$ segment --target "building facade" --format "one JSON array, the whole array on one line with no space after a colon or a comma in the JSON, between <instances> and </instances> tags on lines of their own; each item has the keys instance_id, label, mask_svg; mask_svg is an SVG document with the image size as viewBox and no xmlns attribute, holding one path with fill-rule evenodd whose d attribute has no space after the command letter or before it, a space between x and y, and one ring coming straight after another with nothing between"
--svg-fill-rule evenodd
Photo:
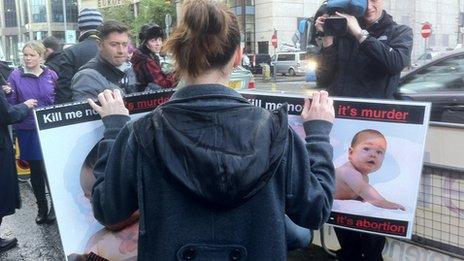
<instances>
[{"instance_id":1,"label":"building facade","mask_svg":"<svg viewBox=\"0 0 464 261\"><path fill-rule=\"evenodd\" d=\"M0 45L2 48L3 55L0 59L5 60L13 61L18 64L20 59L20 54L23 44L32 40L40 40L48 36L52 35L63 41L63 43L76 41L76 26L78 10L78 4L77 0L0 0L0 23L1 27L0 32Z\"/></svg>"},{"instance_id":2,"label":"building facade","mask_svg":"<svg viewBox=\"0 0 464 261\"><path fill-rule=\"evenodd\" d=\"M299 21L313 16L323 0L227 0L228 5L238 17L245 32L247 43L247 53L266 53L273 54L275 50L271 43L272 35L276 32L279 46L294 46L294 38L298 31ZM413 59L421 54L428 48L442 50L462 45L464 29L463 25L464 19L463 8L460 0L430 0L426 1L412 0L385 0L385 8L394 18L397 23L409 25L413 30L414 38ZM427 22L432 24L432 34L426 41L421 35L421 26ZM246 12L246 19L241 15Z\"/></svg>"}]
</instances>

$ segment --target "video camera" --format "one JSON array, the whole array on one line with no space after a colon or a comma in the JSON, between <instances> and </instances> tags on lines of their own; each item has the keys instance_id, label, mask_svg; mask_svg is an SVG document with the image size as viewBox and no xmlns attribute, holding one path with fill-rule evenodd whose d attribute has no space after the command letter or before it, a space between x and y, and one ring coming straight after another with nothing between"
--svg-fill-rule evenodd
<instances>
[{"instance_id":1,"label":"video camera","mask_svg":"<svg viewBox=\"0 0 464 261\"><path fill-rule=\"evenodd\" d=\"M328 0L326 4L327 13L334 16L335 12L345 13L356 17L360 17L364 16L367 8L368 2L367 0ZM325 20L324 27L324 34L332 36L344 36L347 32L347 20L342 17L330 17Z\"/></svg>"}]
</instances>

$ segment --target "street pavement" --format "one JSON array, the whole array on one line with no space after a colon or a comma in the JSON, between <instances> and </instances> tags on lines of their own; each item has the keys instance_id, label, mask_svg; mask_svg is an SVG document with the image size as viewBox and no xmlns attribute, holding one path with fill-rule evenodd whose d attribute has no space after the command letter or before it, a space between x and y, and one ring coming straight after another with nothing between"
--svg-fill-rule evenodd
<instances>
[{"instance_id":1,"label":"street pavement","mask_svg":"<svg viewBox=\"0 0 464 261\"><path fill-rule=\"evenodd\" d=\"M260 91L284 93L293 94L303 94L310 95L313 91L317 90L315 82L305 82L304 76L284 76L278 75L274 81L273 79L267 80L263 80L261 75L255 75L255 80L256 86L255 91Z\"/></svg>"},{"instance_id":2,"label":"street pavement","mask_svg":"<svg viewBox=\"0 0 464 261\"><path fill-rule=\"evenodd\" d=\"M12 249L5 252L0 253L0 260L16 261L21 260L27 261L58 260L64 260L64 255L56 222L50 224L36 225L35 218L37 214L37 207L31 186L28 182L20 182L20 187L22 203L22 208L16 211L14 215L4 217L0 229L0 233L1 237L16 237L18 240L18 247Z\"/></svg>"}]
</instances>

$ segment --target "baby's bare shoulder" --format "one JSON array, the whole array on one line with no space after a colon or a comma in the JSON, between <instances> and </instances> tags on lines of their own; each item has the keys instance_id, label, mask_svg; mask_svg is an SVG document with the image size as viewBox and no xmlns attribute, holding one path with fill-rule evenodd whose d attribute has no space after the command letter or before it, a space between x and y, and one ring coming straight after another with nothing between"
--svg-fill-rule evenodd
<instances>
[{"instance_id":1,"label":"baby's bare shoulder","mask_svg":"<svg viewBox=\"0 0 464 261\"><path fill-rule=\"evenodd\" d=\"M361 178L362 180L362 174L349 164L344 164L336 169L336 175L344 179L348 179L352 180L353 179L357 179Z\"/></svg>"}]
</instances>

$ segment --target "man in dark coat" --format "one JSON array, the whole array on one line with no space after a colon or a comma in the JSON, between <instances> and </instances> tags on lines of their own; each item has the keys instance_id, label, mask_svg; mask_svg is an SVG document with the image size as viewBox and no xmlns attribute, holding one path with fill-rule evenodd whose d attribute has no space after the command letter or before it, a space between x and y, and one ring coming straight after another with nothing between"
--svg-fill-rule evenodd
<instances>
[{"instance_id":1,"label":"man in dark coat","mask_svg":"<svg viewBox=\"0 0 464 261\"><path fill-rule=\"evenodd\" d=\"M98 51L97 41L98 37L98 32L97 28L101 26L103 19L100 12L95 9L87 9L87 8L80 11L78 18L78 27L81 32L79 39L79 43L64 50L60 60L58 84L55 95L55 103L57 104L71 102L73 97L71 87L72 79L79 69L82 66L97 55Z\"/></svg>"},{"instance_id":2,"label":"man in dark coat","mask_svg":"<svg viewBox=\"0 0 464 261\"><path fill-rule=\"evenodd\" d=\"M43 41L43 45L44 45L46 49L45 56L45 65L54 71L59 75L59 69L61 58L62 51L62 47L60 42L56 37L52 36L47 36Z\"/></svg>"},{"instance_id":3,"label":"man in dark coat","mask_svg":"<svg viewBox=\"0 0 464 261\"><path fill-rule=\"evenodd\" d=\"M13 146L10 136L9 137L8 125L20 122L22 120L28 115L30 109L37 105L37 101L32 99L18 105L12 106L6 100L4 92L9 92L12 90L2 84L2 90L0 90L0 174L0 197L1 201L0 208L0 226L4 216L14 214L16 208L20 208L20 197L17 177ZM0 237L0 253L16 246L17 242L17 238L5 239Z\"/></svg>"},{"instance_id":4,"label":"man in dark coat","mask_svg":"<svg viewBox=\"0 0 464 261\"><path fill-rule=\"evenodd\" d=\"M384 9L384 0L368 0L368 6L363 18L358 21L355 17L345 14L335 13L339 16L346 18L348 27L348 34L341 37L326 36L323 32L324 24L329 15L325 14L318 17L315 23L316 30L324 36L320 39L322 43L322 47L318 62L317 77L318 86L327 89L331 95L337 96L386 99L392 99L397 89L401 71L410 63L413 40L412 29L404 25L398 25ZM335 229L341 248L338 253L339 260L383 260L382 253L385 242L385 237L366 233L356 232L339 228Z\"/></svg>"}]
</instances>

